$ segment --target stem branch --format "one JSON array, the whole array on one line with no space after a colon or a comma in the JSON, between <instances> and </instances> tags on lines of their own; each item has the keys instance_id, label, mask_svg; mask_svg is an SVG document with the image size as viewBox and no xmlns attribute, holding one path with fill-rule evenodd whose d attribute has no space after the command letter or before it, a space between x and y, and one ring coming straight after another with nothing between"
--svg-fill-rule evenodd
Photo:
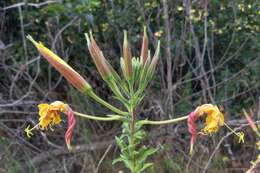
<instances>
[{"instance_id":1,"label":"stem branch","mask_svg":"<svg viewBox=\"0 0 260 173\"><path fill-rule=\"evenodd\" d=\"M111 116L109 117L102 117L89 115L77 112L74 112L75 115L86 118L94 120L103 121L113 121L122 119L122 116L116 115L105 115L107 116Z\"/></svg>"},{"instance_id":2,"label":"stem branch","mask_svg":"<svg viewBox=\"0 0 260 173\"><path fill-rule=\"evenodd\" d=\"M142 120L137 123L139 123L145 125L145 124L156 125L161 125L166 124L175 123L188 119L188 116L184 116L182 117L173 119L158 121L146 120Z\"/></svg>"}]
</instances>

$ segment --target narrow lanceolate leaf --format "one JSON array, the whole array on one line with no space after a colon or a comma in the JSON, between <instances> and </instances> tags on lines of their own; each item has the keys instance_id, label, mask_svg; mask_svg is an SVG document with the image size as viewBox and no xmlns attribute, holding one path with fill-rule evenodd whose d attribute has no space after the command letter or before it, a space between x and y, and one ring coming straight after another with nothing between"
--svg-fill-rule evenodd
<instances>
[{"instance_id":1,"label":"narrow lanceolate leaf","mask_svg":"<svg viewBox=\"0 0 260 173\"><path fill-rule=\"evenodd\" d=\"M145 163L143 167L139 170L140 173L144 171L148 168L154 165L152 164L154 163Z\"/></svg>"},{"instance_id":2,"label":"narrow lanceolate leaf","mask_svg":"<svg viewBox=\"0 0 260 173\"><path fill-rule=\"evenodd\" d=\"M123 54L125 71L127 79L131 79L132 75L132 57L130 48L127 38L127 33L128 32L124 31L124 35L123 50Z\"/></svg>"},{"instance_id":3,"label":"narrow lanceolate leaf","mask_svg":"<svg viewBox=\"0 0 260 173\"><path fill-rule=\"evenodd\" d=\"M148 39L146 31L146 27L144 27L144 31L143 35L144 33L142 43L141 53L141 57L142 65L144 66L146 62L148 55Z\"/></svg>"},{"instance_id":4,"label":"narrow lanceolate leaf","mask_svg":"<svg viewBox=\"0 0 260 173\"><path fill-rule=\"evenodd\" d=\"M125 62L123 58L121 56L120 61L120 66L122 70L122 73L125 78L127 78L125 66Z\"/></svg>"},{"instance_id":5,"label":"narrow lanceolate leaf","mask_svg":"<svg viewBox=\"0 0 260 173\"><path fill-rule=\"evenodd\" d=\"M85 34L85 36L87 40L88 48L91 56L100 74L103 79L107 79L110 75L111 77L111 71L108 65L108 63L105 58L102 52L98 46L97 46L96 42L93 37L91 33L89 38L88 34Z\"/></svg>"},{"instance_id":6,"label":"narrow lanceolate leaf","mask_svg":"<svg viewBox=\"0 0 260 173\"><path fill-rule=\"evenodd\" d=\"M31 36L27 36L27 37L37 48L40 53L56 70L60 72L62 76L63 76L76 88L80 91L83 92L91 89L91 87L82 76L78 73L70 66L63 60L58 56L52 52L52 51L47 48L41 43L36 42Z\"/></svg>"},{"instance_id":7,"label":"narrow lanceolate leaf","mask_svg":"<svg viewBox=\"0 0 260 173\"><path fill-rule=\"evenodd\" d=\"M148 57L144 66L141 71L140 77L138 82L141 83L145 80L147 75L148 69L150 65L151 62L151 58L150 51L148 51Z\"/></svg>"}]
</instances>

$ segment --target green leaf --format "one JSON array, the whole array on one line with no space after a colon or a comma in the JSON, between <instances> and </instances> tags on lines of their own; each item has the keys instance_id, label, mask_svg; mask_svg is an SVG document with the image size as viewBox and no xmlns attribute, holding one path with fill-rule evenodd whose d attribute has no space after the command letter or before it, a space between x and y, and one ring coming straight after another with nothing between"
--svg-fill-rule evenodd
<instances>
[{"instance_id":1,"label":"green leaf","mask_svg":"<svg viewBox=\"0 0 260 173\"><path fill-rule=\"evenodd\" d=\"M158 149L152 148L146 148L145 146L141 148L137 157L138 162L145 162L145 161L148 157L156 152L157 152Z\"/></svg>"},{"instance_id":2,"label":"green leaf","mask_svg":"<svg viewBox=\"0 0 260 173\"><path fill-rule=\"evenodd\" d=\"M146 169L154 165L152 164L154 163L148 163L144 164L144 166L139 170L137 171L140 173L144 171Z\"/></svg>"},{"instance_id":3,"label":"green leaf","mask_svg":"<svg viewBox=\"0 0 260 173\"><path fill-rule=\"evenodd\" d=\"M119 157L115 159L112 161L112 165L113 165L119 162L123 162L123 160L119 155Z\"/></svg>"}]
</instances>

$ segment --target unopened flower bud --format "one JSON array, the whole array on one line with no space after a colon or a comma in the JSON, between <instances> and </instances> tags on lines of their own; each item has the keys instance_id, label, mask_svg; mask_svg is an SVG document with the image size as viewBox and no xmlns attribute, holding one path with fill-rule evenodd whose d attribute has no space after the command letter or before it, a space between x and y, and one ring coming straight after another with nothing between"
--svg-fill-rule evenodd
<instances>
[{"instance_id":1,"label":"unopened flower bud","mask_svg":"<svg viewBox=\"0 0 260 173\"><path fill-rule=\"evenodd\" d=\"M66 78L68 82L70 82L73 86L79 90L79 91L84 92L91 89L91 87L82 76L78 73L70 66L63 60L58 56L52 52L52 51L47 48L41 43L36 42L31 36L27 36L27 37L37 48L40 53L56 70L60 72L60 74Z\"/></svg>"},{"instance_id":2,"label":"unopened flower bud","mask_svg":"<svg viewBox=\"0 0 260 173\"><path fill-rule=\"evenodd\" d=\"M146 27L144 27L143 39L142 41L141 56L142 65L144 66L146 62L148 55L148 39L146 31Z\"/></svg>"},{"instance_id":3,"label":"unopened flower bud","mask_svg":"<svg viewBox=\"0 0 260 173\"><path fill-rule=\"evenodd\" d=\"M130 47L128 43L127 37L127 33L128 32L124 31L124 36L123 51L124 64L126 77L129 79L131 79L132 75L132 57Z\"/></svg>"},{"instance_id":4,"label":"unopened flower bud","mask_svg":"<svg viewBox=\"0 0 260 173\"><path fill-rule=\"evenodd\" d=\"M89 34L85 34L85 36L87 40L88 48L91 56L100 74L103 79L107 79L110 75L111 77L111 71L108 65L108 63L99 47L97 46L96 42L93 37L91 33L90 34L90 39L88 35Z\"/></svg>"}]
</instances>

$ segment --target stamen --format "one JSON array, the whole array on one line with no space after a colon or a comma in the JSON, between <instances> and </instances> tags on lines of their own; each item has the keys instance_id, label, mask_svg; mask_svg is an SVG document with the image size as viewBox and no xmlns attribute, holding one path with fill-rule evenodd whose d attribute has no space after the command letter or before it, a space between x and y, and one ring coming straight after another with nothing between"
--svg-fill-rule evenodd
<instances>
[{"instance_id":1,"label":"stamen","mask_svg":"<svg viewBox=\"0 0 260 173\"><path fill-rule=\"evenodd\" d=\"M30 125L27 126L25 130L24 130L28 138L31 138L32 134L33 135L32 131L36 128L38 128L39 124L36 124L35 126L30 129Z\"/></svg>"},{"instance_id":2,"label":"stamen","mask_svg":"<svg viewBox=\"0 0 260 173\"><path fill-rule=\"evenodd\" d=\"M243 132L239 132L239 139L238 143L244 143L244 133Z\"/></svg>"}]
</instances>

